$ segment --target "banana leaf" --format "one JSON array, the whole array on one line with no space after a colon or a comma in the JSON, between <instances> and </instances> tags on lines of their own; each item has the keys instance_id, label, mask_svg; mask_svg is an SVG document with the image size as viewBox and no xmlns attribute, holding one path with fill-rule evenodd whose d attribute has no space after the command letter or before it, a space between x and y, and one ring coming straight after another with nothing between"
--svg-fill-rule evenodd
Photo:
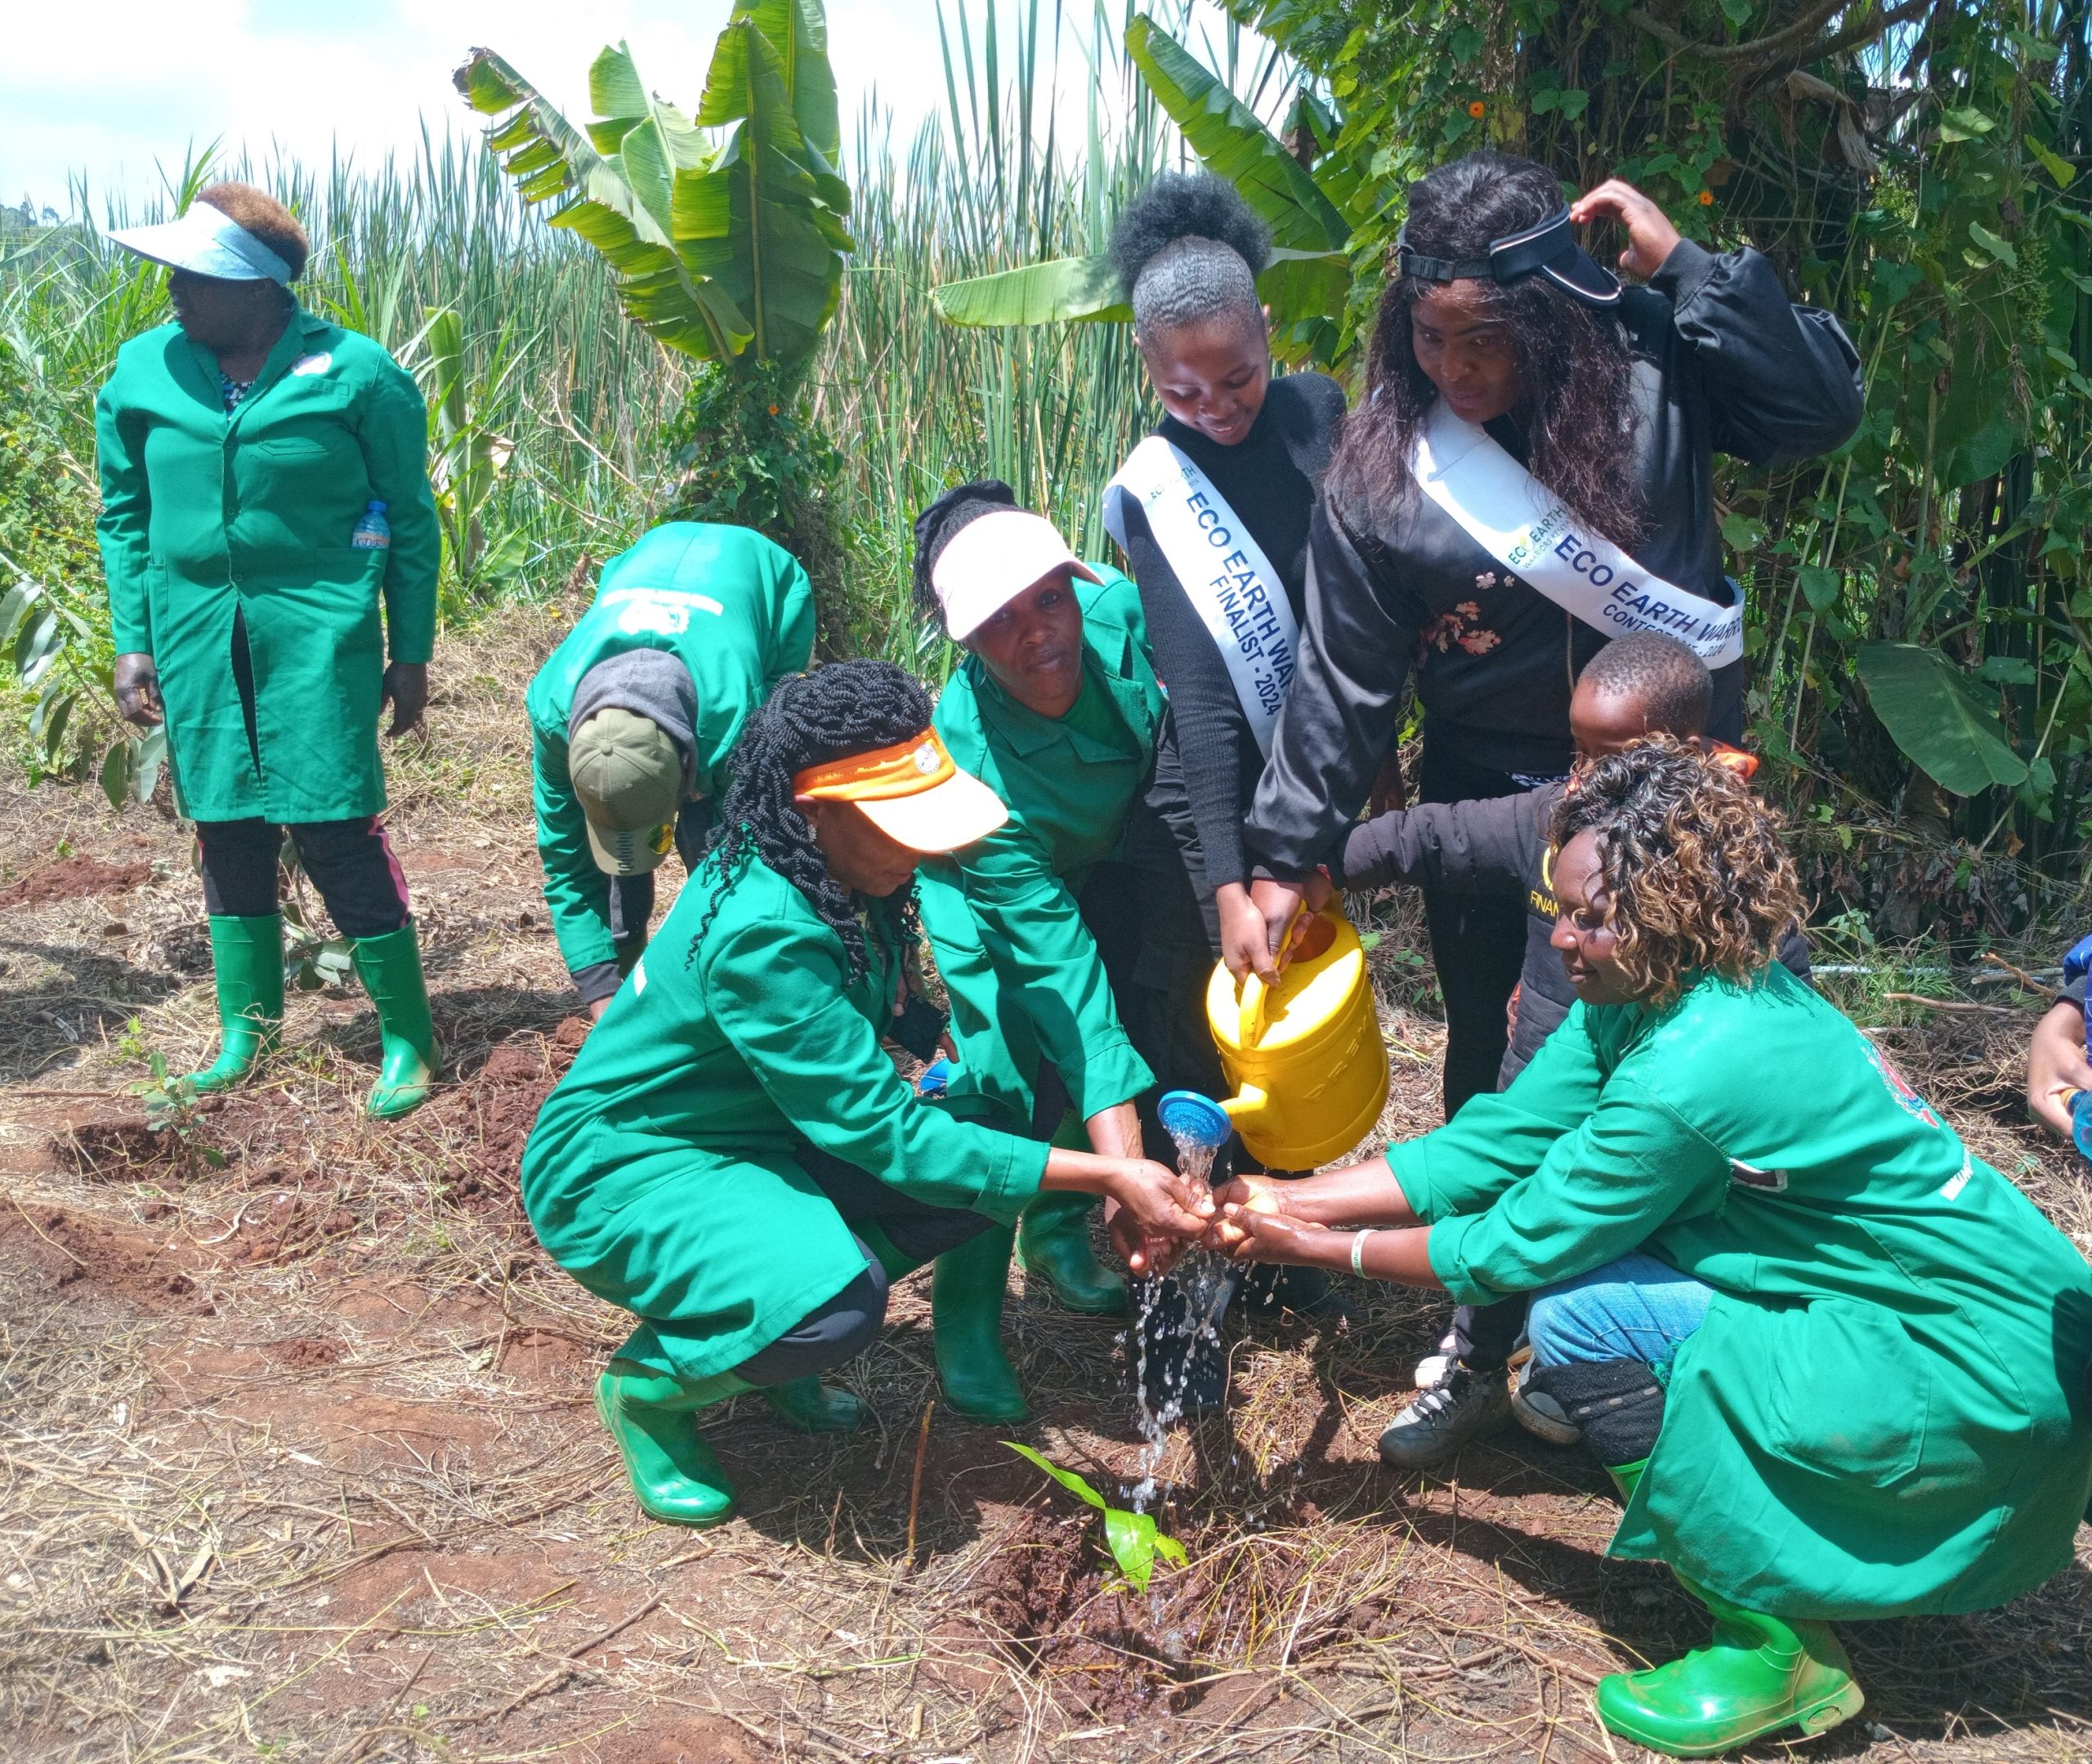
<instances>
[{"instance_id":1,"label":"banana leaf","mask_svg":"<svg viewBox=\"0 0 2092 1764\"><path fill-rule=\"evenodd\" d=\"M536 203L565 198L549 224L574 232L606 258L617 275L616 295L628 315L666 346L700 359L726 361L748 346L754 329L726 291L686 270L664 223L650 211L626 176L620 154L607 159L516 71L492 51L479 47L454 76L454 84L475 110L498 119L487 143L526 199ZM601 136L620 145L641 119L629 113ZM612 95L609 84L598 85L592 72L592 83L603 96ZM615 70L603 69L606 83Z\"/></svg>"},{"instance_id":2,"label":"banana leaf","mask_svg":"<svg viewBox=\"0 0 2092 1764\"><path fill-rule=\"evenodd\" d=\"M1230 181L1272 229L1273 245L1312 252L1343 250L1352 229L1308 173L1249 109L1234 97L1225 85L1146 16L1137 16L1126 28L1125 43L1146 83L1209 170Z\"/></svg>"},{"instance_id":3,"label":"banana leaf","mask_svg":"<svg viewBox=\"0 0 2092 1764\"><path fill-rule=\"evenodd\" d=\"M1053 322L1131 321L1131 310L1124 299L1116 270L1107 257L1059 259L941 286L932 291L932 301L941 318L955 325L981 327L1031 325ZM1258 284L1277 329L1337 316L1343 310L1349 284L1349 268L1342 253L1277 249Z\"/></svg>"},{"instance_id":4,"label":"banana leaf","mask_svg":"<svg viewBox=\"0 0 2092 1764\"><path fill-rule=\"evenodd\" d=\"M1118 274L1108 257L1060 259L942 285L932 290L932 303L944 320L959 326L1015 326L1076 320L1131 320L1131 308L1125 303Z\"/></svg>"},{"instance_id":5,"label":"banana leaf","mask_svg":"<svg viewBox=\"0 0 2092 1764\"><path fill-rule=\"evenodd\" d=\"M1857 668L1874 711L1903 753L1944 788L1958 795L1971 795L1994 786L2017 787L2030 773L1995 714L1970 690L1960 670L1936 650L1913 645L1884 641L1865 644L1857 653Z\"/></svg>"},{"instance_id":6,"label":"banana leaf","mask_svg":"<svg viewBox=\"0 0 2092 1764\"><path fill-rule=\"evenodd\" d=\"M625 45L604 49L590 69L591 101L599 117L583 135L498 55L478 49L454 80L474 109L499 119L488 141L528 200L564 199L550 222L577 233L612 266L622 309L664 344L699 359L724 362L747 352L760 360L796 360L809 354L839 302L851 191L834 168L840 154L839 122L821 0L741 0L717 40L699 109L693 118L650 93Z\"/></svg>"}]
</instances>

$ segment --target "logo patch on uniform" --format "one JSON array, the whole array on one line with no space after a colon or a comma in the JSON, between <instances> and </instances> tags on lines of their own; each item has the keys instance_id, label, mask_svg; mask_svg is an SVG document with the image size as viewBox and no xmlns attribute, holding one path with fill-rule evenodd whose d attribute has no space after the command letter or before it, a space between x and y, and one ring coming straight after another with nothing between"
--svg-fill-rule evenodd
<instances>
[{"instance_id":1,"label":"logo patch on uniform","mask_svg":"<svg viewBox=\"0 0 2092 1764\"><path fill-rule=\"evenodd\" d=\"M1762 1193L1785 1193L1789 1187L1789 1172L1783 1169L1764 1169L1732 1158L1729 1161L1732 1186Z\"/></svg>"},{"instance_id":2,"label":"logo patch on uniform","mask_svg":"<svg viewBox=\"0 0 2092 1764\"><path fill-rule=\"evenodd\" d=\"M1899 1105L1911 1116L1928 1126L1945 1131L1944 1123L1880 1048L1864 1036L1861 1038L1867 1057Z\"/></svg>"},{"instance_id":3,"label":"logo patch on uniform","mask_svg":"<svg viewBox=\"0 0 2092 1764\"><path fill-rule=\"evenodd\" d=\"M293 377L304 377L324 373L332 367L332 352L323 352L304 355L293 364L288 371Z\"/></svg>"},{"instance_id":4,"label":"logo patch on uniform","mask_svg":"<svg viewBox=\"0 0 2092 1764\"><path fill-rule=\"evenodd\" d=\"M916 749L912 757L913 762L919 772L927 775L937 770L941 763L936 749L931 744L926 743Z\"/></svg>"}]
</instances>

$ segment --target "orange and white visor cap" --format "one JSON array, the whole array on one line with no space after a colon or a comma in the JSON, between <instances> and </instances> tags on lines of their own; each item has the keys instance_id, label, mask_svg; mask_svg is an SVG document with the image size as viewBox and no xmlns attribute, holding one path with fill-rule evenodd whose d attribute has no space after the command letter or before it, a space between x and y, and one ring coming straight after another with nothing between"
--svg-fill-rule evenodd
<instances>
[{"instance_id":1,"label":"orange and white visor cap","mask_svg":"<svg viewBox=\"0 0 2092 1764\"><path fill-rule=\"evenodd\" d=\"M959 769L933 729L904 742L806 769L793 775L794 794L801 799L851 801L887 836L919 853L942 854L972 844L1004 824L1009 817L1006 806L985 783Z\"/></svg>"},{"instance_id":2,"label":"orange and white visor cap","mask_svg":"<svg viewBox=\"0 0 2092 1764\"><path fill-rule=\"evenodd\" d=\"M941 608L948 633L953 641L963 641L989 618L1044 577L1065 566L1088 582L1101 580L1089 566L1076 558L1057 529L1041 516L1018 509L999 509L972 520L952 537L932 569L932 586Z\"/></svg>"}]
</instances>

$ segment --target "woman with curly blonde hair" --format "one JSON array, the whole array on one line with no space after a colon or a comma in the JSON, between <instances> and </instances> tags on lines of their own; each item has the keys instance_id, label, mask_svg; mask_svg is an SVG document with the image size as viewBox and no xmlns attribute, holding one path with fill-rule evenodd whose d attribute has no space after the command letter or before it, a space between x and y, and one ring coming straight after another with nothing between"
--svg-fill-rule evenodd
<instances>
[{"instance_id":1,"label":"woman with curly blonde hair","mask_svg":"<svg viewBox=\"0 0 2092 1764\"><path fill-rule=\"evenodd\" d=\"M1388 1149L1384 1160L1284 1186L1238 1179L1214 1235L1236 1257L1339 1269L1451 1293L1468 1304L1530 1293L1535 1385L1558 1404L1620 1487L1626 1504L1610 1554L1667 1561L1715 1619L1712 1644L1668 1664L1602 1681L1597 1712L1611 1731L1672 1756L1710 1756L1785 1728L1817 1733L1859 1710L1863 1699L1830 1621L1977 1610L2025 1593L2067 1565L2092 1482L2092 1268L2009 1181L1976 1159L1862 1033L1770 955L1801 900L1775 821L1738 775L1662 737L1585 763L1557 812L1554 939L1578 1003L1505 1092L1473 1097L1446 1128Z\"/></svg>"}]
</instances>

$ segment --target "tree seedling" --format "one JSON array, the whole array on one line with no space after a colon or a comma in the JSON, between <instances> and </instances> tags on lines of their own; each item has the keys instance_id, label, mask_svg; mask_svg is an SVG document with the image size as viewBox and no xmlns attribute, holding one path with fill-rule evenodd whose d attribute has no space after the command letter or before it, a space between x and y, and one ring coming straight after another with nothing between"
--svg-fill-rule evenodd
<instances>
[{"instance_id":1,"label":"tree seedling","mask_svg":"<svg viewBox=\"0 0 2092 1764\"><path fill-rule=\"evenodd\" d=\"M1004 1444L1103 1515L1106 1547L1125 1579L1136 1591L1147 1592L1157 1556L1177 1569L1187 1566L1187 1555L1180 1541L1159 1530L1152 1516L1111 1507L1086 1479L1077 1472L1059 1467L1034 1449L1017 1442L1004 1440Z\"/></svg>"},{"instance_id":2,"label":"tree seedling","mask_svg":"<svg viewBox=\"0 0 2092 1764\"><path fill-rule=\"evenodd\" d=\"M224 1154L200 1138L199 1094L192 1077L170 1074L165 1056L154 1050L149 1057L151 1078L132 1084L131 1090L144 1101L146 1128L155 1135L172 1134L178 1148L177 1160L185 1177L193 1176L197 1163L213 1169L223 1168L226 1162Z\"/></svg>"}]
</instances>

